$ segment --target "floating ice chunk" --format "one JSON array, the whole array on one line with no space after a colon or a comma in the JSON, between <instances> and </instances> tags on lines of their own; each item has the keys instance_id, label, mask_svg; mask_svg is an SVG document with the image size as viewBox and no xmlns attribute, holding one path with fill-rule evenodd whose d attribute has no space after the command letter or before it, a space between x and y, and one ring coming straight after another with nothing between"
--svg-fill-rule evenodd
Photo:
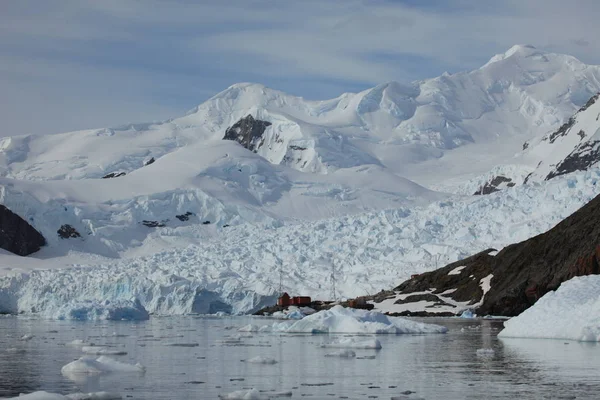
<instances>
[{"instance_id":1,"label":"floating ice chunk","mask_svg":"<svg viewBox=\"0 0 600 400\"><path fill-rule=\"evenodd\" d=\"M482 348L476 350L476 355L479 357L486 358L490 358L494 356L495 355L495 351L493 349L489 348Z\"/></svg>"},{"instance_id":2,"label":"floating ice chunk","mask_svg":"<svg viewBox=\"0 0 600 400\"><path fill-rule=\"evenodd\" d=\"M220 399L241 400L264 400L269 399L261 395L257 389L254 388L249 390L241 390L232 392L228 394L220 395L219 396Z\"/></svg>"},{"instance_id":3,"label":"floating ice chunk","mask_svg":"<svg viewBox=\"0 0 600 400\"><path fill-rule=\"evenodd\" d=\"M120 362L104 356L102 356L96 359L89 357L83 357L68 364L62 367L61 372L68 377L72 375L80 375L84 374L91 375L96 375L113 372L130 373L145 373L145 367L138 363L134 365Z\"/></svg>"},{"instance_id":4,"label":"floating ice chunk","mask_svg":"<svg viewBox=\"0 0 600 400\"><path fill-rule=\"evenodd\" d=\"M353 351L348 349L343 349L341 350L340 350L325 354L326 357L331 357L350 358L355 358L357 354Z\"/></svg>"},{"instance_id":5,"label":"floating ice chunk","mask_svg":"<svg viewBox=\"0 0 600 400\"><path fill-rule=\"evenodd\" d=\"M77 339L70 342L66 343L66 345L75 347L92 346L94 345L90 343L88 343L80 339Z\"/></svg>"},{"instance_id":6,"label":"floating ice chunk","mask_svg":"<svg viewBox=\"0 0 600 400\"><path fill-rule=\"evenodd\" d=\"M23 394L17 397L8 398L5 400L62 400L71 400L67 397L59 394L51 393L43 391L38 391L28 394Z\"/></svg>"},{"instance_id":7,"label":"floating ice chunk","mask_svg":"<svg viewBox=\"0 0 600 400\"><path fill-rule=\"evenodd\" d=\"M127 353L126 351L120 350L115 350L104 347L96 346L83 346L82 348L82 352L86 354L93 355L126 355Z\"/></svg>"},{"instance_id":8,"label":"floating ice chunk","mask_svg":"<svg viewBox=\"0 0 600 400\"><path fill-rule=\"evenodd\" d=\"M26 334L24 335L19 339L22 341L29 341L33 339L34 337L34 335L30 334Z\"/></svg>"},{"instance_id":9,"label":"floating ice chunk","mask_svg":"<svg viewBox=\"0 0 600 400\"><path fill-rule=\"evenodd\" d=\"M257 356L246 360L243 360L248 363L263 364L275 364L279 362L274 359L270 358L261 356Z\"/></svg>"},{"instance_id":10,"label":"floating ice chunk","mask_svg":"<svg viewBox=\"0 0 600 400\"><path fill-rule=\"evenodd\" d=\"M103 392L83 393L76 393L67 395L66 398L73 400L121 400L122 398L121 394L102 391Z\"/></svg>"},{"instance_id":11,"label":"floating ice chunk","mask_svg":"<svg viewBox=\"0 0 600 400\"><path fill-rule=\"evenodd\" d=\"M427 324L396 317L389 317L379 312L348 308L337 305L328 310L323 310L293 323L277 323L272 325L272 330L278 332L321 333L345 333L368 334L409 334L432 333L443 333L447 332L447 328L439 325Z\"/></svg>"},{"instance_id":12,"label":"floating ice chunk","mask_svg":"<svg viewBox=\"0 0 600 400\"><path fill-rule=\"evenodd\" d=\"M178 347L197 347L200 345L197 343L165 343L165 346Z\"/></svg>"},{"instance_id":13,"label":"floating ice chunk","mask_svg":"<svg viewBox=\"0 0 600 400\"><path fill-rule=\"evenodd\" d=\"M6 352L11 353L21 354L26 352L26 350L25 349L15 348L8 348L7 347Z\"/></svg>"},{"instance_id":14,"label":"floating ice chunk","mask_svg":"<svg viewBox=\"0 0 600 400\"><path fill-rule=\"evenodd\" d=\"M328 343L322 344L321 347L330 348L341 348L364 349L373 349L377 350L382 348L380 341L373 338L369 339L344 338Z\"/></svg>"},{"instance_id":15,"label":"floating ice chunk","mask_svg":"<svg viewBox=\"0 0 600 400\"><path fill-rule=\"evenodd\" d=\"M466 309L465 312L464 310L460 316L460 318L475 318L476 315L470 309Z\"/></svg>"},{"instance_id":16,"label":"floating ice chunk","mask_svg":"<svg viewBox=\"0 0 600 400\"><path fill-rule=\"evenodd\" d=\"M133 301L120 300L112 302L108 300L102 302L94 301L88 301L73 303L68 303L62 306L51 316L53 319L82 320L149 320L149 314L137 299Z\"/></svg>"},{"instance_id":17,"label":"floating ice chunk","mask_svg":"<svg viewBox=\"0 0 600 400\"><path fill-rule=\"evenodd\" d=\"M588 276L576 277L562 284L556 291L549 292L541 298L531 307L516 317L504 322L505 329L500 332L498 336L502 338L510 337L543 338L597 342L600 341L600 275L590 275Z\"/></svg>"}]
</instances>

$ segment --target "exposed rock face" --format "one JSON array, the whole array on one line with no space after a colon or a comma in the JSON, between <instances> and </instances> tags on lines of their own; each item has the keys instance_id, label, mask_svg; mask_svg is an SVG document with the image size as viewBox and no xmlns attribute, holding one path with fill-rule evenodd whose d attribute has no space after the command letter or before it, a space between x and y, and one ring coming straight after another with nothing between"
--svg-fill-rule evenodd
<instances>
[{"instance_id":1,"label":"exposed rock face","mask_svg":"<svg viewBox=\"0 0 600 400\"><path fill-rule=\"evenodd\" d=\"M584 171L600 164L600 104L599 100L600 94L596 94L565 123L556 131L546 135L529 151L543 155L536 169L523 182L549 180L555 177L578 171Z\"/></svg>"},{"instance_id":2,"label":"exposed rock face","mask_svg":"<svg viewBox=\"0 0 600 400\"><path fill-rule=\"evenodd\" d=\"M161 227L165 227L167 221L159 221L147 220L143 220L142 223L145 226L151 228Z\"/></svg>"},{"instance_id":3,"label":"exposed rock face","mask_svg":"<svg viewBox=\"0 0 600 400\"><path fill-rule=\"evenodd\" d=\"M577 146L574 151L569 154L565 159L556 166L556 168L547 175L546 180L576 171L585 171L600 161L600 141L587 141Z\"/></svg>"},{"instance_id":4,"label":"exposed rock face","mask_svg":"<svg viewBox=\"0 0 600 400\"><path fill-rule=\"evenodd\" d=\"M501 190L507 187L512 187L516 184L509 178L499 175L499 176L494 177L491 181L487 182L478 189L473 195L485 195L493 193Z\"/></svg>"},{"instance_id":5,"label":"exposed rock face","mask_svg":"<svg viewBox=\"0 0 600 400\"><path fill-rule=\"evenodd\" d=\"M110 173L103 176L102 179L116 178L119 177L124 176L127 174L124 172L112 172L114 173Z\"/></svg>"},{"instance_id":6,"label":"exposed rock face","mask_svg":"<svg viewBox=\"0 0 600 400\"><path fill-rule=\"evenodd\" d=\"M176 215L176 218L181 221L184 222L189 220L190 216L194 215L193 213L188 211L184 214Z\"/></svg>"},{"instance_id":7,"label":"exposed rock face","mask_svg":"<svg viewBox=\"0 0 600 400\"><path fill-rule=\"evenodd\" d=\"M520 243L507 246L495 256L488 255L488 251L480 253L437 270L419 275L403 283L395 289L393 294L423 292L435 287L433 294L437 295L456 288L455 292L444 295L456 301L479 304L483 293L479 283L481 279L492 274L491 287L484 297L482 303L475 311L480 315L496 315L513 316L518 315L549 291L557 289L561 283L576 276L595 274L600 274L600 195L547 232ZM453 269L464 266L458 275L449 274Z\"/></svg>"},{"instance_id":8,"label":"exposed rock face","mask_svg":"<svg viewBox=\"0 0 600 400\"><path fill-rule=\"evenodd\" d=\"M155 158L153 157L150 158L150 159L144 162L144 166L147 166L153 164L155 162Z\"/></svg>"},{"instance_id":9,"label":"exposed rock face","mask_svg":"<svg viewBox=\"0 0 600 400\"><path fill-rule=\"evenodd\" d=\"M57 233L60 238L65 239L73 238L77 238L81 237L81 236L77 230L70 225L68 224L64 224L58 229Z\"/></svg>"},{"instance_id":10,"label":"exposed rock face","mask_svg":"<svg viewBox=\"0 0 600 400\"><path fill-rule=\"evenodd\" d=\"M25 220L4 206L0 204L0 247L8 251L21 256L26 256L37 251L46 244L45 238Z\"/></svg>"},{"instance_id":11,"label":"exposed rock face","mask_svg":"<svg viewBox=\"0 0 600 400\"><path fill-rule=\"evenodd\" d=\"M249 150L256 152L262 143L262 137L265 129L272 124L266 121L256 120L251 114L246 117L241 119L232 126L226 130L223 140L232 140L236 141Z\"/></svg>"}]
</instances>

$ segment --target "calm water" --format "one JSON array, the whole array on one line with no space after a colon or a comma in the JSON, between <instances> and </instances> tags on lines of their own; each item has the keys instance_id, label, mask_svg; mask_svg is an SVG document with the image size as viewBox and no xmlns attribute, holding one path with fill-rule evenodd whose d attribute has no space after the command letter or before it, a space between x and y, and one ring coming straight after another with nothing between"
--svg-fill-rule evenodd
<instances>
[{"instance_id":1,"label":"calm water","mask_svg":"<svg viewBox=\"0 0 600 400\"><path fill-rule=\"evenodd\" d=\"M41 390L63 394L106 390L122 394L124 399L215 399L219 395L246 388L256 388L262 391L292 391L294 398L331 399L405 398L410 399L598 399L600 395L600 345L573 342L537 340L499 340L496 336L503 323L497 321L448 319L425 320L449 326L450 332L444 335L411 336L379 336L383 350L355 350L358 357L371 356L375 358L345 359L323 356L332 350L318 347L331 338L324 335L287 335L257 334L242 340L242 346L222 343L223 337L237 335L237 328L249 323L249 318L157 318L141 323L42 321L10 317L0 319L0 398ZM140 362L148 368L145 374L109 374L97 377L72 380L60 374L61 367L82 355L80 349L65 345L75 339L85 339L98 345L115 346L128 352L125 356L112 356L117 360L130 363ZM259 355L279 360L276 365L256 365L240 361ZM482 357L475 353L480 348L493 348L494 356ZM197 343L198 347L169 347L166 343ZM35 335L29 342L19 340L25 334ZM415 393L402 395L407 390Z\"/></svg>"}]
</instances>

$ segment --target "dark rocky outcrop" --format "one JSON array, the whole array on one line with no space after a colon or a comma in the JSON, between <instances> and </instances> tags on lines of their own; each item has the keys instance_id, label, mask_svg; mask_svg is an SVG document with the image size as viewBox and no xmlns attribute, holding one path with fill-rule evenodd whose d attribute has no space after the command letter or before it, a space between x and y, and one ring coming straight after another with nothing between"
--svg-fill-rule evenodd
<instances>
[{"instance_id":1,"label":"dark rocky outcrop","mask_svg":"<svg viewBox=\"0 0 600 400\"><path fill-rule=\"evenodd\" d=\"M181 221L184 222L189 220L190 216L194 215L193 213L188 211L184 214L176 215L176 218Z\"/></svg>"},{"instance_id":2,"label":"dark rocky outcrop","mask_svg":"<svg viewBox=\"0 0 600 400\"><path fill-rule=\"evenodd\" d=\"M68 224L65 224L60 227L57 231L58 236L62 239L77 238L82 237L79 233L75 228Z\"/></svg>"},{"instance_id":3,"label":"dark rocky outcrop","mask_svg":"<svg viewBox=\"0 0 600 400\"><path fill-rule=\"evenodd\" d=\"M500 186L511 187L515 186L515 183L509 178L500 175L495 177L491 181L487 182L478 189L473 195L485 195L493 193L501 190L503 188Z\"/></svg>"},{"instance_id":4,"label":"dark rocky outcrop","mask_svg":"<svg viewBox=\"0 0 600 400\"><path fill-rule=\"evenodd\" d=\"M37 251L46 244L45 238L34 228L26 221L3 205L0 205L0 248L4 249L12 253L22 256L26 256Z\"/></svg>"},{"instance_id":5,"label":"dark rocky outcrop","mask_svg":"<svg viewBox=\"0 0 600 400\"><path fill-rule=\"evenodd\" d=\"M124 176L127 174L124 172L112 172L114 173L110 173L103 176L102 179L116 178L119 177Z\"/></svg>"},{"instance_id":6,"label":"dark rocky outcrop","mask_svg":"<svg viewBox=\"0 0 600 400\"><path fill-rule=\"evenodd\" d=\"M234 125L227 129L223 140L231 140L236 141L249 150L256 152L262 143L262 137L266 128L272 124L270 122L254 119L251 114L237 121Z\"/></svg>"},{"instance_id":7,"label":"dark rocky outcrop","mask_svg":"<svg viewBox=\"0 0 600 400\"><path fill-rule=\"evenodd\" d=\"M600 161L600 142L596 141L587 141L579 145L563 160L557 165L555 169L548 174L545 180L549 180L555 177L577 171L584 171Z\"/></svg>"},{"instance_id":8,"label":"dark rocky outcrop","mask_svg":"<svg viewBox=\"0 0 600 400\"><path fill-rule=\"evenodd\" d=\"M486 293L482 303L475 311L480 315L494 315L513 316L518 315L549 291L557 289L561 283L576 276L600 274L600 195L586 205L547 232L520 243L508 246L494 256L490 255L488 250L434 271L418 275L406 281L382 298L389 298L399 293L406 294L427 291L431 288L435 288L434 295L457 289L453 292L444 295L454 300L476 305L480 302L483 293L479 283L481 279L492 273L491 289ZM448 275L450 271L461 266L465 267L458 274Z\"/></svg>"},{"instance_id":9,"label":"dark rocky outcrop","mask_svg":"<svg viewBox=\"0 0 600 400\"><path fill-rule=\"evenodd\" d=\"M143 220L142 223L145 226L151 228L161 227L165 227L166 225L167 220L163 221L145 220Z\"/></svg>"},{"instance_id":10,"label":"dark rocky outcrop","mask_svg":"<svg viewBox=\"0 0 600 400\"><path fill-rule=\"evenodd\" d=\"M147 166L153 164L155 162L155 158L153 157L150 158L150 159L144 162L144 166Z\"/></svg>"}]
</instances>

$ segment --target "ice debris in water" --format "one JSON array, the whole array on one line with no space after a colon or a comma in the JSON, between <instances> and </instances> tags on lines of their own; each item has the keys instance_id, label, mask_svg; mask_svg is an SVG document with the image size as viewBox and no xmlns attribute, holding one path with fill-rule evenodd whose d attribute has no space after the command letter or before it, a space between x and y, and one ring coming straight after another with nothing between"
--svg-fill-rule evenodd
<instances>
[{"instance_id":1,"label":"ice debris in water","mask_svg":"<svg viewBox=\"0 0 600 400\"><path fill-rule=\"evenodd\" d=\"M365 349L373 349L377 350L382 348L380 341L374 338L370 339L343 338L342 338L338 340L327 343L322 344L321 347L330 348L342 348Z\"/></svg>"},{"instance_id":2,"label":"ice debris in water","mask_svg":"<svg viewBox=\"0 0 600 400\"><path fill-rule=\"evenodd\" d=\"M220 395L219 396L220 399L241 400L265 400L269 398L262 395L257 389L253 388L249 390L240 390L229 393L228 394Z\"/></svg>"},{"instance_id":3,"label":"ice debris in water","mask_svg":"<svg viewBox=\"0 0 600 400\"><path fill-rule=\"evenodd\" d=\"M495 355L495 351L493 349L489 348L481 348L476 350L476 354L478 357L487 358L493 357Z\"/></svg>"},{"instance_id":4,"label":"ice debris in water","mask_svg":"<svg viewBox=\"0 0 600 400\"><path fill-rule=\"evenodd\" d=\"M9 398L6 400L119 400L123 398L120 394L101 391L103 392L82 393L78 393L63 395L42 391L39 391L28 394L23 394L17 397Z\"/></svg>"},{"instance_id":5,"label":"ice debris in water","mask_svg":"<svg viewBox=\"0 0 600 400\"><path fill-rule=\"evenodd\" d=\"M331 357L350 358L355 358L357 354L353 351L348 349L343 349L341 350L340 350L325 354L326 357Z\"/></svg>"},{"instance_id":6,"label":"ice debris in water","mask_svg":"<svg viewBox=\"0 0 600 400\"><path fill-rule=\"evenodd\" d=\"M30 334L26 334L24 335L19 339L22 341L29 341L33 339L34 337L34 335Z\"/></svg>"},{"instance_id":7,"label":"ice debris in water","mask_svg":"<svg viewBox=\"0 0 600 400\"><path fill-rule=\"evenodd\" d=\"M109 349L109 348L98 346L83 346L81 350L82 350L83 353L91 355L126 355L127 353L126 351L120 350Z\"/></svg>"}]
</instances>

